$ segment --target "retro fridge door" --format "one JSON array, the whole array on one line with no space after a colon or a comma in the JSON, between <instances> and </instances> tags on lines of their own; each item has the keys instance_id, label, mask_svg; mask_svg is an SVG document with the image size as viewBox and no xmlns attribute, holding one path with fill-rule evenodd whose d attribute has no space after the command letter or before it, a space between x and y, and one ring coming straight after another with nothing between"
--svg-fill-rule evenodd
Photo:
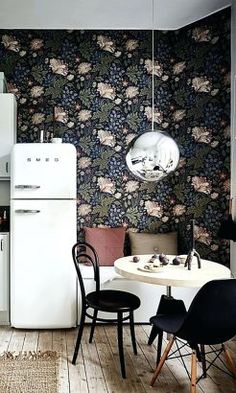
<instances>
[{"instance_id":1,"label":"retro fridge door","mask_svg":"<svg viewBox=\"0 0 236 393\"><path fill-rule=\"evenodd\" d=\"M11 325L20 328L63 328L75 326L76 320L76 276L71 253L72 246L76 241L76 206L75 201L51 200L42 200L28 201L23 200L19 201L12 201L11 208Z\"/></svg>"}]
</instances>

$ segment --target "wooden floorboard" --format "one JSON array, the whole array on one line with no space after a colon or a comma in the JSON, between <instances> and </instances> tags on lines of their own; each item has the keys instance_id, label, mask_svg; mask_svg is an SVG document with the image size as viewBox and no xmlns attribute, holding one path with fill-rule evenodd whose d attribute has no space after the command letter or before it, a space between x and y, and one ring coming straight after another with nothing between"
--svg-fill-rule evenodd
<instances>
[{"instance_id":1,"label":"wooden floorboard","mask_svg":"<svg viewBox=\"0 0 236 393\"><path fill-rule=\"evenodd\" d=\"M66 343L67 347L68 365L69 379L70 393L76 393L80 392L87 393L89 392L88 387L87 380L85 372L85 367L81 350L77 359L77 362L75 366L71 363L73 355L75 345L76 337L75 331L76 330L72 329L66 332Z\"/></svg>"},{"instance_id":2,"label":"wooden floorboard","mask_svg":"<svg viewBox=\"0 0 236 393\"><path fill-rule=\"evenodd\" d=\"M167 360L153 388L149 386L155 366L156 356L156 345L148 346L147 342L150 326L136 326L136 334L138 355L134 356L130 338L129 326L125 326L124 331L125 365L126 363L127 378L123 380L120 374L119 356L118 352L116 326L96 326L93 342L89 345L89 326L85 327L82 343L75 366L71 364L78 329L56 330L20 330L7 327L0 327L0 354L4 352L34 351L38 350L42 351L53 350L57 351L60 356L59 371L59 393L120 393L124 392L133 393L146 393L150 392L167 393L189 393L189 381L180 359ZM236 381L215 368L211 368L207 379L201 380L197 387L197 393L236 393ZM236 340L232 339L227 345L236 364ZM198 366L199 374L201 371L200 365ZM190 350L185 348L186 353Z\"/></svg>"},{"instance_id":3,"label":"wooden floorboard","mask_svg":"<svg viewBox=\"0 0 236 393\"><path fill-rule=\"evenodd\" d=\"M61 354L60 355L59 364L60 369L59 378L59 389L58 393L70 393L69 374L68 363L68 359L66 341L66 331L64 330L56 330L52 332L54 333L52 338L53 344L52 346L54 351L56 351Z\"/></svg>"},{"instance_id":4,"label":"wooden floorboard","mask_svg":"<svg viewBox=\"0 0 236 393\"><path fill-rule=\"evenodd\" d=\"M30 330L25 332L25 338L23 346L23 351L29 352L27 351L32 351L32 352L37 350L38 344L39 333L38 331Z\"/></svg>"},{"instance_id":5,"label":"wooden floorboard","mask_svg":"<svg viewBox=\"0 0 236 393\"><path fill-rule=\"evenodd\" d=\"M125 363L127 379L124 381L121 377L120 364L118 351L117 338L117 333L116 328L111 326L107 326L105 330L107 337L109 343L113 354L115 366L112 373L116 375L116 378L119 378L122 384L126 386L127 392L134 393L145 393L140 379L137 374L137 371L134 366L130 357L127 345L125 345ZM131 355L134 356L136 355Z\"/></svg>"}]
</instances>

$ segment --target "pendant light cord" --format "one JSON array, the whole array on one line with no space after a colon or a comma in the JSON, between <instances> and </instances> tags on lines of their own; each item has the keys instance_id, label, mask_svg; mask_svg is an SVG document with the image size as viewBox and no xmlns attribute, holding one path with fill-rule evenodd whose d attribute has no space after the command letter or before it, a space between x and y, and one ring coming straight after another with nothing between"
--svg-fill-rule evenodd
<instances>
[{"instance_id":1,"label":"pendant light cord","mask_svg":"<svg viewBox=\"0 0 236 393\"><path fill-rule=\"evenodd\" d=\"M155 78L154 71L155 63L154 59L155 47L155 40L154 21L154 0L152 0L152 33L151 37L152 45L152 78L151 82L152 86L152 123L152 131L154 131L154 112L155 106L154 104L155 98L154 81L155 83L154 76Z\"/></svg>"}]
</instances>

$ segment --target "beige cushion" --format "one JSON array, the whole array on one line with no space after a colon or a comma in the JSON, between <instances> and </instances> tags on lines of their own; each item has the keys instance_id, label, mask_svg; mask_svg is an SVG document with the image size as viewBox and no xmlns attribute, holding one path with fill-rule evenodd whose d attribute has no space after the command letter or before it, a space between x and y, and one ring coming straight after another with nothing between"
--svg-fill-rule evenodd
<instances>
[{"instance_id":1,"label":"beige cushion","mask_svg":"<svg viewBox=\"0 0 236 393\"><path fill-rule=\"evenodd\" d=\"M175 255L178 253L177 248L177 232L172 232L163 234L157 233L159 234L139 233L129 232L129 236L131 245L131 254L134 255L160 253Z\"/></svg>"}]
</instances>

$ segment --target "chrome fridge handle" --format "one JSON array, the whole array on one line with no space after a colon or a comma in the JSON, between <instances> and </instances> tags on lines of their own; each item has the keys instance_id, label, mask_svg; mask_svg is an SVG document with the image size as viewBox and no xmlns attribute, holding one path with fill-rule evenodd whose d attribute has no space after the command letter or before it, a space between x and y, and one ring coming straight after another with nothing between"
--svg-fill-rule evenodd
<instances>
[{"instance_id":1,"label":"chrome fridge handle","mask_svg":"<svg viewBox=\"0 0 236 393\"><path fill-rule=\"evenodd\" d=\"M18 189L37 189L41 187L38 185L15 185L15 188Z\"/></svg>"},{"instance_id":2,"label":"chrome fridge handle","mask_svg":"<svg viewBox=\"0 0 236 393\"><path fill-rule=\"evenodd\" d=\"M16 211L15 209L15 213L27 214L32 213L30 214L40 213L40 210L23 209L17 209Z\"/></svg>"}]
</instances>

